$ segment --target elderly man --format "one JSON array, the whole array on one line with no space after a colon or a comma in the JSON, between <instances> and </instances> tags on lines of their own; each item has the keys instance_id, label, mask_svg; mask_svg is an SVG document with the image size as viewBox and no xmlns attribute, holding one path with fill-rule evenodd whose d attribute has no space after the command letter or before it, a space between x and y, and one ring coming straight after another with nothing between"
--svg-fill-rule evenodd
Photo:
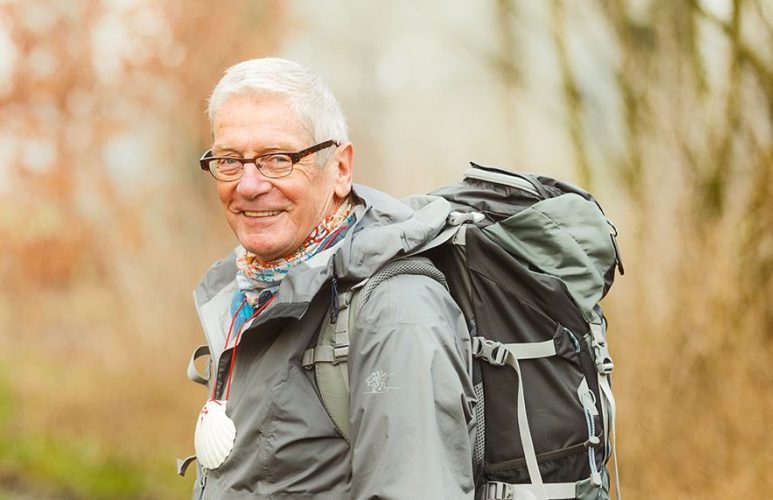
<instances>
[{"instance_id":1,"label":"elderly man","mask_svg":"<svg viewBox=\"0 0 773 500\"><path fill-rule=\"evenodd\" d=\"M457 499L474 497L470 446L474 431L472 385L467 373L466 350L467 329L461 312L442 284L427 276L399 274L379 283L350 322L348 432L342 432L321 400L316 370L304 369L304 353L314 346L325 323L338 314L338 293L368 278L389 262L426 244L442 229L450 208L443 199L427 198L409 206L373 189L352 184L354 151L340 107L328 88L307 68L290 61L270 58L245 61L229 68L212 93L208 107L213 143L200 165L211 174L227 220L240 244L232 254L212 266L194 293L211 354L210 398L197 419L196 439L199 473L194 498L225 499L267 498L364 499Z\"/></svg>"}]
</instances>

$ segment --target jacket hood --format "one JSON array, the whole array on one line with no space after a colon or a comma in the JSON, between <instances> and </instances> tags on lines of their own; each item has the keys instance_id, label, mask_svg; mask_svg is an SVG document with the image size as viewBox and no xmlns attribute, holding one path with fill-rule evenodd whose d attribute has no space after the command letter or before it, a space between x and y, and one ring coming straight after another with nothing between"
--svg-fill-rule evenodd
<instances>
[{"instance_id":1,"label":"jacket hood","mask_svg":"<svg viewBox=\"0 0 773 500\"><path fill-rule=\"evenodd\" d=\"M352 192L359 201L355 208L357 219L354 225L339 243L293 268L281 283L275 300L258 318L260 323L276 317L301 317L312 299L334 275L340 281L355 283L369 277L391 259L417 252L431 244L445 227L452 206L444 198L427 195L417 196L401 201L372 188L354 184ZM226 324L230 319L230 301L236 290L236 250L217 262L207 271L194 292L194 298L201 321L214 352L223 349Z\"/></svg>"},{"instance_id":2,"label":"jacket hood","mask_svg":"<svg viewBox=\"0 0 773 500\"><path fill-rule=\"evenodd\" d=\"M390 260L396 257L412 254L426 247L444 228L451 209L451 204L441 197L426 195L416 196L401 201L374 189L363 186L355 186L354 192L361 200L363 204L358 206L357 222L340 246L333 251L334 270L337 278L349 281L358 281L369 277ZM320 260L327 260L322 256Z\"/></svg>"}]
</instances>

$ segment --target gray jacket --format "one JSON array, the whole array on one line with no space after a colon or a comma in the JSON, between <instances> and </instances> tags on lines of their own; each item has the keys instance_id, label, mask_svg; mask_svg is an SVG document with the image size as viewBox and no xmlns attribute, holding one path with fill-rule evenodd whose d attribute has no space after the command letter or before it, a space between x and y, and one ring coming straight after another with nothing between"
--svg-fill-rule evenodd
<instances>
[{"instance_id":1,"label":"gray jacket","mask_svg":"<svg viewBox=\"0 0 773 500\"><path fill-rule=\"evenodd\" d=\"M284 279L273 302L244 332L239 343L227 412L235 423L237 433L233 451L220 468L199 473L194 499L289 499L294 498L337 499L472 499L474 494L471 459L474 434L473 391L467 368L467 329L462 313L442 285L426 276L398 275L378 286L350 328L352 338L349 359L351 446L340 436L318 397L314 372L301 367L302 352L313 345L330 302L332 273L337 276L339 287L366 279L390 259L415 251L432 240L442 228L451 206L441 198L423 197L406 204L370 188L355 185L354 192L365 204L355 225L340 243L293 269ZM235 290L235 259L233 254L212 266L195 291L196 304L212 355L212 365L221 373L217 385L223 385L234 339L224 346L230 315L230 303Z\"/></svg>"}]
</instances>

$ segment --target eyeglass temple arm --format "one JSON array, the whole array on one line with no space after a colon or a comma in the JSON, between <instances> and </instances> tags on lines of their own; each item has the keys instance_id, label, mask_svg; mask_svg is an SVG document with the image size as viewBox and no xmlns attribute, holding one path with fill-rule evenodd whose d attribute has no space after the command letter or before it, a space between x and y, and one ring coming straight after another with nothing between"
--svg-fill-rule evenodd
<instances>
[{"instance_id":1,"label":"eyeglass temple arm","mask_svg":"<svg viewBox=\"0 0 773 500\"><path fill-rule=\"evenodd\" d=\"M212 154L212 150L207 150L201 157L199 160L200 166L201 169L209 172L210 171L209 164L208 160L212 159L210 158Z\"/></svg>"},{"instance_id":2,"label":"eyeglass temple arm","mask_svg":"<svg viewBox=\"0 0 773 500\"><path fill-rule=\"evenodd\" d=\"M290 154L294 164L298 162L303 158L311 154L331 146L332 145L339 146L338 142L334 140L329 140L313 146L304 150L294 153Z\"/></svg>"}]
</instances>

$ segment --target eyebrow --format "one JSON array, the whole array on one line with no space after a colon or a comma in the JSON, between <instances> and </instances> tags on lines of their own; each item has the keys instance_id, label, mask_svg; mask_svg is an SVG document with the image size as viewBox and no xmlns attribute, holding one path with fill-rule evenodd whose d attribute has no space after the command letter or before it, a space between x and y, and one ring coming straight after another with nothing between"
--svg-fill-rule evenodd
<instances>
[{"instance_id":1,"label":"eyebrow","mask_svg":"<svg viewBox=\"0 0 773 500\"><path fill-rule=\"evenodd\" d=\"M218 154L223 153L230 153L241 154L238 150L233 147L229 146L222 146L216 144L212 146L211 150L213 153L217 152Z\"/></svg>"},{"instance_id":2,"label":"eyebrow","mask_svg":"<svg viewBox=\"0 0 773 500\"><path fill-rule=\"evenodd\" d=\"M273 145L267 147L260 150L259 154L254 156L262 156L262 155L280 152L295 152L296 150L289 147L281 147ZM211 149L213 155L218 155L228 153L233 153L241 156L243 154L241 152L233 147L229 146L222 146L214 145Z\"/></svg>"}]
</instances>

